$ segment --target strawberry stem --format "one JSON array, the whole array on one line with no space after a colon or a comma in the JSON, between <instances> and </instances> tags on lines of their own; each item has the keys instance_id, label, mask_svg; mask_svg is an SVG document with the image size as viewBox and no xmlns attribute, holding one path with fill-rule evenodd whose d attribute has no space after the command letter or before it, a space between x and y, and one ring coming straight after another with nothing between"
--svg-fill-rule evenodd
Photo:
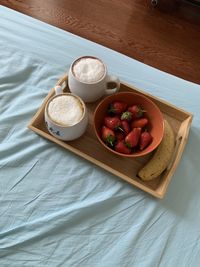
<instances>
[{"instance_id":1,"label":"strawberry stem","mask_svg":"<svg viewBox=\"0 0 200 267\"><path fill-rule=\"evenodd\" d=\"M147 110L143 110L140 106L138 109L138 112L137 113L139 118L143 116L143 113L147 112L145 111Z\"/></svg>"},{"instance_id":2,"label":"strawberry stem","mask_svg":"<svg viewBox=\"0 0 200 267\"><path fill-rule=\"evenodd\" d=\"M125 145L129 148L131 148L131 147L130 143L126 142L125 141Z\"/></svg>"},{"instance_id":3,"label":"strawberry stem","mask_svg":"<svg viewBox=\"0 0 200 267\"><path fill-rule=\"evenodd\" d=\"M115 109L112 104L111 104L108 109L108 114L113 115L115 114Z\"/></svg>"},{"instance_id":4,"label":"strawberry stem","mask_svg":"<svg viewBox=\"0 0 200 267\"><path fill-rule=\"evenodd\" d=\"M131 120L132 116L132 113L128 111L124 112L121 116L121 120Z\"/></svg>"},{"instance_id":5,"label":"strawberry stem","mask_svg":"<svg viewBox=\"0 0 200 267\"><path fill-rule=\"evenodd\" d=\"M118 128L117 126L117 130L119 130L124 133L124 129L119 126Z\"/></svg>"},{"instance_id":6,"label":"strawberry stem","mask_svg":"<svg viewBox=\"0 0 200 267\"><path fill-rule=\"evenodd\" d=\"M106 140L106 143L112 147L114 146L115 137L111 135L109 135Z\"/></svg>"}]
</instances>

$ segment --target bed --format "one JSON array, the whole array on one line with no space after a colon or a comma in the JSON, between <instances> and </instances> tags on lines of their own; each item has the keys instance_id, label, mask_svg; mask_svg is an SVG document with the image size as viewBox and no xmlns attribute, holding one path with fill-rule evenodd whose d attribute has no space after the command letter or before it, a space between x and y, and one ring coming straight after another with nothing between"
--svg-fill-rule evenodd
<instances>
[{"instance_id":1,"label":"bed","mask_svg":"<svg viewBox=\"0 0 200 267\"><path fill-rule=\"evenodd\" d=\"M200 265L200 167L199 162L200 140L200 86L160 71L107 48L4 7L0 5L0 200L0 266L82 266L90 267L135 266L144 267L168 266L195 267ZM188 141L181 160L170 184L165 198L160 200L125 182L97 166L31 131L27 126L49 92L60 78L67 72L72 61L81 55L93 55L102 59L107 65L110 73L116 75L122 80L193 114L194 116Z\"/></svg>"}]
</instances>

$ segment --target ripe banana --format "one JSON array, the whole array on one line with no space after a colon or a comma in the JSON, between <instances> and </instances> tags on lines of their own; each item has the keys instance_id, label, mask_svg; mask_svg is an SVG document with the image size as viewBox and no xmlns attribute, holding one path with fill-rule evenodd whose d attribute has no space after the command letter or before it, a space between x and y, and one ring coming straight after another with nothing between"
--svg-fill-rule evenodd
<instances>
[{"instance_id":1,"label":"ripe banana","mask_svg":"<svg viewBox=\"0 0 200 267\"><path fill-rule=\"evenodd\" d=\"M162 140L160 144L155 152L153 156L145 166L140 170L139 169L138 175L142 180L147 181L151 180L159 176L167 167L174 151L175 143L175 139L173 130L171 126L166 119L165 121L164 119L164 135Z\"/></svg>"}]
</instances>

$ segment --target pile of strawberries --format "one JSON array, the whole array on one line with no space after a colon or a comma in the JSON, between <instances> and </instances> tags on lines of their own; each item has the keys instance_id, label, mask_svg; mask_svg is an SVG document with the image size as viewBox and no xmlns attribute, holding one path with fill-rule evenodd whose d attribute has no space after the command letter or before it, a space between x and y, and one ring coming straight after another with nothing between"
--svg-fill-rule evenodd
<instances>
[{"instance_id":1,"label":"pile of strawberries","mask_svg":"<svg viewBox=\"0 0 200 267\"><path fill-rule=\"evenodd\" d=\"M144 118L145 111L139 105L134 105L128 106L128 104L122 101L116 101L111 103L104 118L103 125L101 131L101 137L105 144L119 153L128 154L145 149L152 141L152 135L148 132L148 128L149 122L146 116Z\"/></svg>"}]
</instances>

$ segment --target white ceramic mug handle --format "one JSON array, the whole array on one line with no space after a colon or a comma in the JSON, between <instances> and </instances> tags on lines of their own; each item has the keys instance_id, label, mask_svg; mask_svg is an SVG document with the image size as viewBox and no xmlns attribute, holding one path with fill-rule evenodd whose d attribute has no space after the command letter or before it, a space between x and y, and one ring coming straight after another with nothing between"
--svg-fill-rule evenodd
<instances>
[{"instance_id":1,"label":"white ceramic mug handle","mask_svg":"<svg viewBox=\"0 0 200 267\"><path fill-rule=\"evenodd\" d=\"M107 75L107 84L110 83L115 83L116 85L116 87L111 89L106 89L106 95L110 95L117 92L118 90L119 92L120 86L120 79L119 81L118 77L111 75Z\"/></svg>"},{"instance_id":2,"label":"white ceramic mug handle","mask_svg":"<svg viewBox=\"0 0 200 267\"><path fill-rule=\"evenodd\" d=\"M57 95L64 93L63 92L63 91L62 87L57 85L57 86L54 87L55 93Z\"/></svg>"}]
</instances>

